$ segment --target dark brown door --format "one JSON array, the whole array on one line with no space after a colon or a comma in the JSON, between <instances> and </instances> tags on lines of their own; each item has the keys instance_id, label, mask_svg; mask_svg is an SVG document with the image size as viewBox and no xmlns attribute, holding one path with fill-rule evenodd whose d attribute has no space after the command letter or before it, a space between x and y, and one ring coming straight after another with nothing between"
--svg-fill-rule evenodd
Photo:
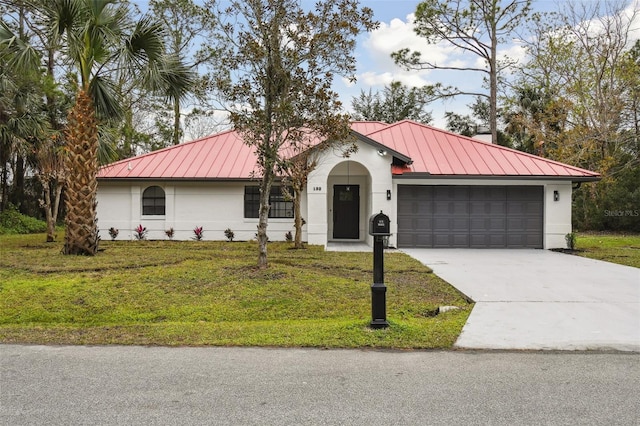
<instances>
[{"instance_id":1,"label":"dark brown door","mask_svg":"<svg viewBox=\"0 0 640 426\"><path fill-rule=\"evenodd\" d=\"M359 185L334 185L333 208L333 238L338 239L359 239Z\"/></svg>"}]
</instances>

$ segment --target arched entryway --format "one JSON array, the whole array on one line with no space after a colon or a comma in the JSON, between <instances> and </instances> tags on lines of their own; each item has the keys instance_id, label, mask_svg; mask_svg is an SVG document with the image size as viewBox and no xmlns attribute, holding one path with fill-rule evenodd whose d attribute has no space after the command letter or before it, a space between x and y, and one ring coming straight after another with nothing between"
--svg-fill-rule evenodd
<instances>
[{"instance_id":1,"label":"arched entryway","mask_svg":"<svg viewBox=\"0 0 640 426\"><path fill-rule=\"evenodd\" d=\"M335 165L329 174L327 182L328 230L327 241L366 241L366 234L367 219L371 210L371 175L366 167L357 161L346 160Z\"/></svg>"}]
</instances>

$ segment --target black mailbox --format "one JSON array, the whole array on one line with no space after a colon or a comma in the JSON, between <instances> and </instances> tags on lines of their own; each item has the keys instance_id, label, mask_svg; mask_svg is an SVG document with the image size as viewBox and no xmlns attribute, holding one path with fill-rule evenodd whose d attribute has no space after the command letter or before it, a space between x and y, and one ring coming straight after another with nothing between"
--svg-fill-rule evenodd
<instances>
[{"instance_id":1,"label":"black mailbox","mask_svg":"<svg viewBox=\"0 0 640 426\"><path fill-rule=\"evenodd\" d=\"M372 215L369 220L369 234L373 236L390 236L390 221L388 216L382 213L382 210L380 213Z\"/></svg>"}]
</instances>

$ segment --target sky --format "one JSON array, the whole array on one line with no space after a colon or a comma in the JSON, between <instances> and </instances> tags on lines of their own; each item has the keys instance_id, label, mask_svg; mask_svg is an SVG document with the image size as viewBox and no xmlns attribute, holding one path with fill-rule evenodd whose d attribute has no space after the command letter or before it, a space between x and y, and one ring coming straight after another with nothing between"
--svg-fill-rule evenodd
<instances>
[{"instance_id":1,"label":"sky","mask_svg":"<svg viewBox=\"0 0 640 426\"><path fill-rule=\"evenodd\" d=\"M360 4L373 10L375 18L380 24L378 29L368 33L363 33L358 37L355 54L357 63L356 83L351 83L346 79L335 77L333 88L337 91L346 110L350 112L353 98L358 96L363 90L366 94L370 90L374 93L382 90L393 81L398 81L410 87L417 87L438 83L455 86L467 91L488 91L482 88L482 73L438 70L428 71L404 70L393 62L391 53L406 47L421 51L423 55L440 64L465 64L480 65L477 57L467 52L456 50L446 43L428 45L424 39L416 35L413 30L413 14L420 0L360 0ZM445 112L450 111L463 115L469 114L468 104L472 103L473 98L468 96L460 96L453 99L434 102L427 107L433 114L433 125L440 128L446 128ZM537 12L556 11L569 0L533 0L533 10ZM525 59L524 50L515 41L499 47L498 55L506 54L511 58ZM624 1L628 9L640 10L640 0L610 0L614 2ZM640 12L635 33L631 38L636 39L640 38ZM303 7L312 7L316 0L303 0ZM143 0L132 0L144 9L148 2ZM586 3L599 0L581 0Z\"/></svg>"},{"instance_id":2,"label":"sky","mask_svg":"<svg viewBox=\"0 0 640 426\"><path fill-rule=\"evenodd\" d=\"M358 40L356 53L357 61L357 84L350 84L345 80L335 82L334 87L340 94L343 104L350 110L352 97L359 95L363 89L367 94L370 88L374 93L382 89L393 81L399 81L408 86L421 86L440 82L446 85L452 85L468 90L482 90L482 76L476 72L444 71L406 71L394 64L390 53L406 47L420 51L426 56L440 64L451 63L466 64L473 63L478 59L471 54L457 51L447 44L427 45L424 39L417 36L413 30L413 14L419 1L361 0L361 4L372 9L376 18L380 23L380 27L375 31L361 35ZM441 101L432 103L428 107L433 113L433 126L446 128L445 112L452 111L461 114L469 114L467 106L474 98L467 96L460 96L452 100ZM566 0L533 0L534 11L543 12L556 11ZM508 54L510 58L525 59L525 53L518 43L513 42L500 47L498 54ZM624 0L628 7L638 9L640 5L640 0ZM631 37L637 40L640 36L640 22L636 23L637 32Z\"/></svg>"}]
</instances>

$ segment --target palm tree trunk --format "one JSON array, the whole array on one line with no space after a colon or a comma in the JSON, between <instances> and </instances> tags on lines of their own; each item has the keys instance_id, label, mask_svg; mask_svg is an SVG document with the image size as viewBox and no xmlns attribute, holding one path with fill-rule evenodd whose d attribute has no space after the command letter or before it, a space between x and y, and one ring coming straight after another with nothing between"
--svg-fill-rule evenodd
<instances>
[{"instance_id":1,"label":"palm tree trunk","mask_svg":"<svg viewBox=\"0 0 640 426\"><path fill-rule=\"evenodd\" d=\"M96 254L98 247L97 219L96 215L98 131L94 105L90 97L82 88L77 96L75 105L69 113L66 134L67 140L65 161L66 165L67 187L65 200L66 212L65 224L66 226L64 254L91 255Z\"/></svg>"}]
</instances>

